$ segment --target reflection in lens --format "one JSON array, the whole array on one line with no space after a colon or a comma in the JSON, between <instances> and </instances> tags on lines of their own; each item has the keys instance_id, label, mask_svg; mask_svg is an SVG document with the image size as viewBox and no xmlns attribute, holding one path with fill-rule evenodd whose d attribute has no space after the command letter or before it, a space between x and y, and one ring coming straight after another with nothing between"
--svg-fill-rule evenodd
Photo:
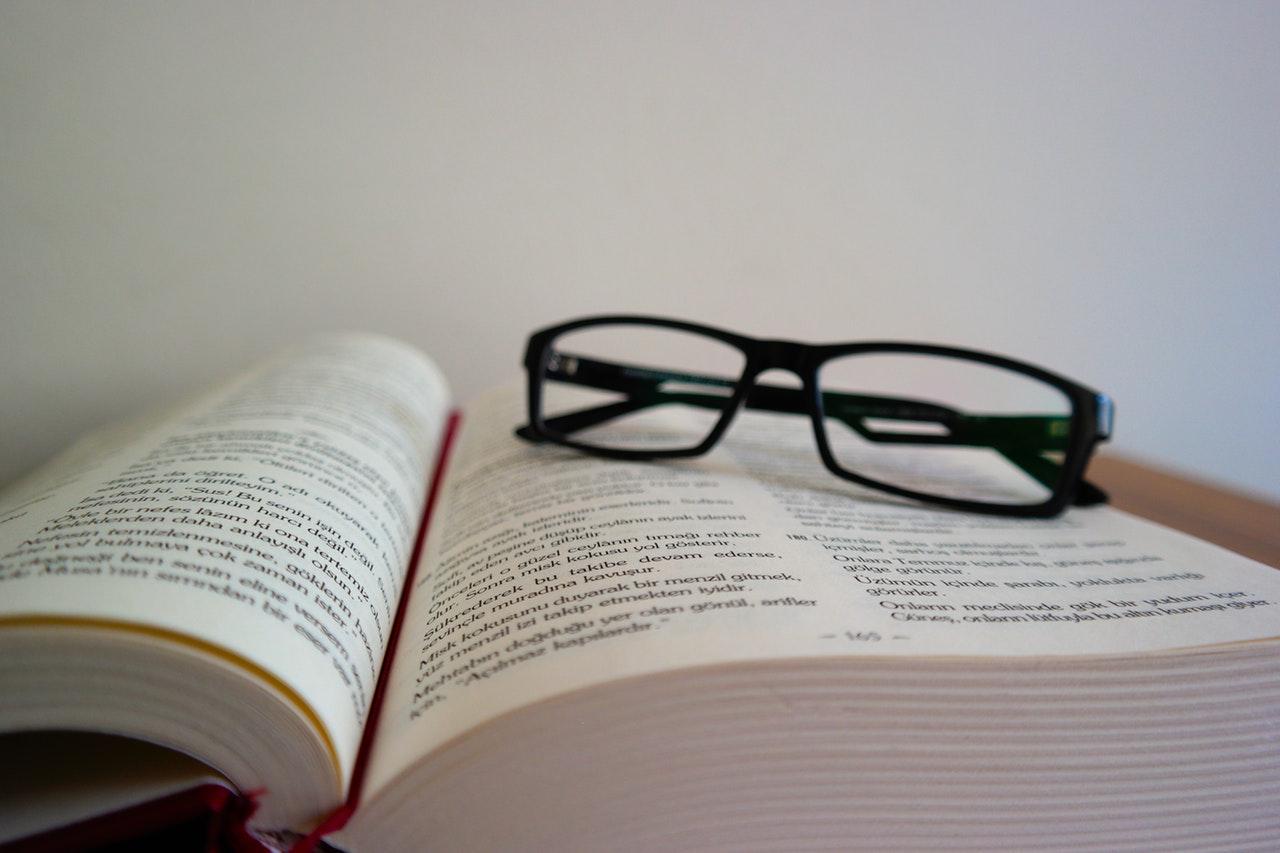
<instances>
[{"instance_id":1,"label":"reflection in lens","mask_svg":"<svg viewBox=\"0 0 1280 853\"><path fill-rule=\"evenodd\" d=\"M1037 505L1049 499L1060 481L1064 456L1069 443L1072 407L1069 398L1055 386L1016 372L961 358L903 353L867 353L832 359L819 372L827 443L838 465L845 470L880 483L927 495L1006 505Z\"/></svg>"},{"instance_id":2,"label":"reflection in lens","mask_svg":"<svg viewBox=\"0 0 1280 853\"><path fill-rule=\"evenodd\" d=\"M714 338L690 332L633 324L606 324L561 334L553 343L543 368L542 428L563 439L590 447L663 452L694 449L707 439L726 410L745 365L743 352Z\"/></svg>"}]
</instances>

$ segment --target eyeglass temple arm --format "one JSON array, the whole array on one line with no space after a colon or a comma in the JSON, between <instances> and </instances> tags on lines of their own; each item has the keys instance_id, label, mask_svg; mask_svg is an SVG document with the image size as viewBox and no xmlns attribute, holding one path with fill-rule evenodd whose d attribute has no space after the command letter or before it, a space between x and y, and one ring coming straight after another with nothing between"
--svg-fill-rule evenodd
<instances>
[{"instance_id":1,"label":"eyeglass temple arm","mask_svg":"<svg viewBox=\"0 0 1280 853\"><path fill-rule=\"evenodd\" d=\"M1056 484L1061 467L1041 455L1045 450L1065 450L1069 418L1054 416L1007 416L971 415L925 401L824 391L822 401L825 416L838 420L870 442L990 447L1049 489ZM732 389L736 380L621 365L557 352L546 376L562 382L624 393L627 399L549 418L543 424L557 433L570 434L646 408L675 403L720 410L726 401L723 395L661 390L659 386L667 381ZM753 385L743 405L751 409L807 416L808 401L802 390L768 385ZM947 434L902 432L874 429L866 423L866 418L943 424ZM1083 506L1107 502L1107 494L1085 480L1081 482L1074 503ZM538 438L527 425L515 431L520 437L537 442Z\"/></svg>"}]
</instances>

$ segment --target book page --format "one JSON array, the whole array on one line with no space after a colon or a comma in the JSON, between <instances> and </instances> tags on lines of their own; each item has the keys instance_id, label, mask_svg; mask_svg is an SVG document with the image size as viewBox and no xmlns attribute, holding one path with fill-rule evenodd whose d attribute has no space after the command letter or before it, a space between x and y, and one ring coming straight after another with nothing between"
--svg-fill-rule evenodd
<instances>
[{"instance_id":1,"label":"book page","mask_svg":"<svg viewBox=\"0 0 1280 853\"><path fill-rule=\"evenodd\" d=\"M90 438L0 497L0 632L5 626L67 623L119 627L210 647L281 683L327 741L340 779L348 779L391 628L448 406L445 384L435 366L406 345L377 337L352 335L323 340L284 355L167 415Z\"/></svg>"},{"instance_id":2,"label":"book page","mask_svg":"<svg viewBox=\"0 0 1280 853\"><path fill-rule=\"evenodd\" d=\"M680 667L750 660L867 655L978 656L1121 654L1280 636L1280 573L1213 546L1107 508L1076 509L1055 520L1021 520L932 509L853 488L822 468L804 418L741 412L721 446L706 458L666 463L622 462L519 441L511 431L524 420L523 402L514 390L490 395L469 407L411 596L368 781L372 793L433 747L492 717L548 696L609 680Z\"/></svg>"}]
</instances>

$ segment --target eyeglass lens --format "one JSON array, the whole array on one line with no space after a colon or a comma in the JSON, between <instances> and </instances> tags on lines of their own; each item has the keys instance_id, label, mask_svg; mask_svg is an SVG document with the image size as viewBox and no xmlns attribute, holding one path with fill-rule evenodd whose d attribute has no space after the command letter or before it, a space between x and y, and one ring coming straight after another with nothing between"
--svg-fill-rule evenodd
<instances>
[{"instance_id":1,"label":"eyeglass lens","mask_svg":"<svg viewBox=\"0 0 1280 853\"><path fill-rule=\"evenodd\" d=\"M1070 434L1072 406L1068 397L1054 386L1020 373L968 359L909 353L868 353L830 359L819 368L818 381L823 403L823 430L833 459L840 469L880 483L932 496L1009 505L1036 505L1048 500L1058 485Z\"/></svg>"},{"instance_id":2,"label":"eyeglass lens","mask_svg":"<svg viewBox=\"0 0 1280 853\"><path fill-rule=\"evenodd\" d=\"M542 399L543 429L563 439L586 447L663 452L690 450L701 445L711 434L727 408L745 367L745 355L737 348L705 335L658 327L621 324L597 326L567 332L554 340L543 366Z\"/></svg>"}]
</instances>

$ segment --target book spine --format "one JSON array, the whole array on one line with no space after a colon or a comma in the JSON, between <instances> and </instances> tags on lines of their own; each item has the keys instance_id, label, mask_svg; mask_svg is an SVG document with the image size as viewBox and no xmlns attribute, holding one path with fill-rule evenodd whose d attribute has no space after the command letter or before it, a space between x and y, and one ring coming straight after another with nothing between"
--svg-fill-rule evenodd
<instances>
[{"instance_id":1,"label":"book spine","mask_svg":"<svg viewBox=\"0 0 1280 853\"><path fill-rule=\"evenodd\" d=\"M404 619L407 601L414 582L429 526L437 501L461 418L460 411L454 410L447 419L425 504L422 520L418 530L396 613L392 626L361 742L353 769L353 777L347 800L304 837L297 841L290 849L290 853L312 853L323 837L344 827L358 807L363 790L364 779L370 754L377 735L378 724Z\"/></svg>"}]
</instances>

